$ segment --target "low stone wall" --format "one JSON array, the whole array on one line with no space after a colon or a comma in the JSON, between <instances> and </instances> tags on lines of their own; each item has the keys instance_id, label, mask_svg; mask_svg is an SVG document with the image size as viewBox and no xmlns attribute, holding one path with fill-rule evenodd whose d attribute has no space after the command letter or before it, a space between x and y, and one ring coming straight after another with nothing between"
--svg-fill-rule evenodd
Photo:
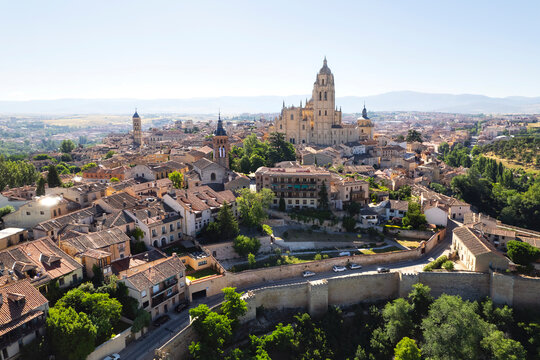
<instances>
[{"instance_id":1,"label":"low stone wall","mask_svg":"<svg viewBox=\"0 0 540 360\"><path fill-rule=\"evenodd\" d=\"M425 240L430 239L433 234L434 233L429 231L411 230L399 229L395 228L391 228L387 227L388 228L384 228L387 230L389 234L393 234L394 235L398 233L402 236L408 238L423 240Z\"/></svg>"},{"instance_id":2,"label":"low stone wall","mask_svg":"<svg viewBox=\"0 0 540 360\"><path fill-rule=\"evenodd\" d=\"M227 242L207 245L202 247L215 257L219 261L228 260L241 258L236 252L233 247L234 243L231 241ZM261 241L261 247L258 252L263 254L272 252L272 245L270 236L261 236L257 238Z\"/></svg>"}]
</instances>

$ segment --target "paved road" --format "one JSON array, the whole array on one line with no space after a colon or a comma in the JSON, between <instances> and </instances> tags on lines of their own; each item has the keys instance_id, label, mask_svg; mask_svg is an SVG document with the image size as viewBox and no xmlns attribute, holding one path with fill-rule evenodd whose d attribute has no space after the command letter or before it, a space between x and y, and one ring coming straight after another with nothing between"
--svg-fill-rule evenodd
<instances>
[{"instance_id":1,"label":"paved road","mask_svg":"<svg viewBox=\"0 0 540 360\"><path fill-rule=\"evenodd\" d=\"M154 350L168 341L183 328L188 325L189 319L189 310L185 310L180 314L173 312L169 313L171 319L161 327L151 330L138 340L133 342L120 353L121 359L138 360L151 360L154 354ZM411 261L406 261L389 264L383 265L393 271L409 272L421 271L428 262L430 257L436 258L449 252L451 241L452 229L457 225L449 220L445 239L439 244L429 253L418 259ZM370 265L357 270L349 270L337 274L333 271L321 272L312 277L306 278L299 277L284 279L277 281L267 281L248 287L236 290L241 291L247 291L269 286L293 284L339 276L346 276L353 273L376 273L378 265ZM216 295L192 303L190 308L195 307L202 303L204 303L211 307L222 301L222 295Z\"/></svg>"}]
</instances>

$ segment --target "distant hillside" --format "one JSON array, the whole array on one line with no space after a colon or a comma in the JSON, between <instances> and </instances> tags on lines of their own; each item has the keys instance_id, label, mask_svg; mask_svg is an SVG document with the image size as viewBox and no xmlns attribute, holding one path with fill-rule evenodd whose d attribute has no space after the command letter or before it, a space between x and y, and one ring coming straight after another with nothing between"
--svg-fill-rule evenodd
<instances>
[{"instance_id":1,"label":"distant hillside","mask_svg":"<svg viewBox=\"0 0 540 360\"><path fill-rule=\"evenodd\" d=\"M283 99L287 105L299 105L301 101L305 102L308 95L294 95L292 96L238 96L207 98L138 100L139 99L70 99L48 100L14 101L0 101L0 113L53 114L124 114L130 112L133 108L138 107L142 113L178 113L183 114L216 113L219 108L226 114L239 113L245 113L278 112L281 108ZM363 97L351 96L337 98L335 103L347 113L361 112L364 101L370 111L415 111L438 112L474 113L540 113L540 98L516 97L496 98L479 95L464 94L460 95L423 93L408 91L401 91Z\"/></svg>"}]
</instances>

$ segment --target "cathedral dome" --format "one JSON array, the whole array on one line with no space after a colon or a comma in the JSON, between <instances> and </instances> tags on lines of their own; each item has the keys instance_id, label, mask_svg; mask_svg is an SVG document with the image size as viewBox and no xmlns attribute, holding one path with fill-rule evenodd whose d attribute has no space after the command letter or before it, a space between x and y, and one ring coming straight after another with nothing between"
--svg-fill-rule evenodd
<instances>
[{"instance_id":1,"label":"cathedral dome","mask_svg":"<svg viewBox=\"0 0 540 360\"><path fill-rule=\"evenodd\" d=\"M331 71L327 65L327 61L325 56L323 63L323 65L319 72L319 74L323 74L330 75L332 74Z\"/></svg>"}]
</instances>

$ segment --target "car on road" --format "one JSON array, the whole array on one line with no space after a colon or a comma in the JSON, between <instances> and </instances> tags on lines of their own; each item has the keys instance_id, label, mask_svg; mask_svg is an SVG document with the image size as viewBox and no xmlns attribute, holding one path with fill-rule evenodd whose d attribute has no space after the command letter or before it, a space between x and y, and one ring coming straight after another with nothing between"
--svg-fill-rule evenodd
<instances>
[{"instance_id":1,"label":"car on road","mask_svg":"<svg viewBox=\"0 0 540 360\"><path fill-rule=\"evenodd\" d=\"M428 261L432 262L436 260L432 257L431 257L427 259L429 260Z\"/></svg>"},{"instance_id":2,"label":"car on road","mask_svg":"<svg viewBox=\"0 0 540 360\"><path fill-rule=\"evenodd\" d=\"M120 355L118 353L114 353L114 354L109 355L104 358L103 360L118 360L120 359Z\"/></svg>"},{"instance_id":3,"label":"car on road","mask_svg":"<svg viewBox=\"0 0 540 360\"><path fill-rule=\"evenodd\" d=\"M182 312L185 309L189 306L188 302L182 301L184 302L181 302L176 306L175 311L178 313Z\"/></svg>"},{"instance_id":4,"label":"car on road","mask_svg":"<svg viewBox=\"0 0 540 360\"><path fill-rule=\"evenodd\" d=\"M346 271L347 268L344 266L334 265L332 269L335 272L341 272Z\"/></svg>"},{"instance_id":5,"label":"car on road","mask_svg":"<svg viewBox=\"0 0 540 360\"><path fill-rule=\"evenodd\" d=\"M310 277L316 275L316 273L311 271L307 271L309 270L305 271L302 274L303 277Z\"/></svg>"},{"instance_id":6,"label":"car on road","mask_svg":"<svg viewBox=\"0 0 540 360\"><path fill-rule=\"evenodd\" d=\"M167 322L170 318L170 316L168 315L163 315L159 317L153 322L154 327L158 327L162 325Z\"/></svg>"},{"instance_id":7,"label":"car on road","mask_svg":"<svg viewBox=\"0 0 540 360\"><path fill-rule=\"evenodd\" d=\"M358 269L362 269L362 265L354 263L349 263L349 269L354 270Z\"/></svg>"},{"instance_id":8,"label":"car on road","mask_svg":"<svg viewBox=\"0 0 540 360\"><path fill-rule=\"evenodd\" d=\"M378 273L386 273L390 272L390 269L385 267L378 267L377 270Z\"/></svg>"}]
</instances>

